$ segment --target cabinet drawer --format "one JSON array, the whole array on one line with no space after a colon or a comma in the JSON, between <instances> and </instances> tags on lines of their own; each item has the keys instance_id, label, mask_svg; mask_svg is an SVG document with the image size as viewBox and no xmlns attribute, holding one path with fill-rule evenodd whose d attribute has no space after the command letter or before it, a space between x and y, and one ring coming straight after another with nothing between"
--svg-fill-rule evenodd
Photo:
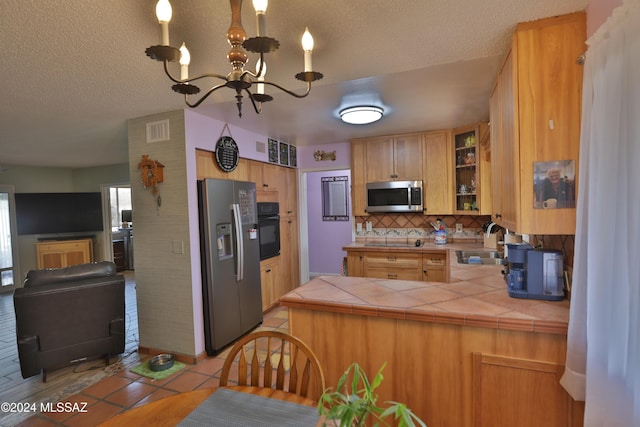
<instances>
[{"instance_id":1,"label":"cabinet drawer","mask_svg":"<svg viewBox=\"0 0 640 427\"><path fill-rule=\"evenodd\" d=\"M427 266L440 266L444 267L446 264L446 256L443 254L424 254L423 257L423 264Z\"/></svg>"},{"instance_id":2,"label":"cabinet drawer","mask_svg":"<svg viewBox=\"0 0 640 427\"><path fill-rule=\"evenodd\" d=\"M366 276L372 278L390 279L405 280L420 281L421 279L420 270L417 268L393 268L378 266L367 266Z\"/></svg>"},{"instance_id":3,"label":"cabinet drawer","mask_svg":"<svg viewBox=\"0 0 640 427\"><path fill-rule=\"evenodd\" d=\"M367 269L371 267L414 268L420 268L421 264L421 255L417 254L395 253L378 253L374 254L367 254L365 257L365 264Z\"/></svg>"}]
</instances>

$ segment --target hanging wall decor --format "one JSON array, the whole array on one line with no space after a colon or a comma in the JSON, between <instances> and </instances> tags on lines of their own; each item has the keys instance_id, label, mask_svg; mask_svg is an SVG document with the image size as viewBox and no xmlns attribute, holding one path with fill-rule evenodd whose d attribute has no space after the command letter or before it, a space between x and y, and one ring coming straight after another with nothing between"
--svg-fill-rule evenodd
<instances>
[{"instance_id":1,"label":"hanging wall decor","mask_svg":"<svg viewBox=\"0 0 640 427\"><path fill-rule=\"evenodd\" d=\"M143 155L141 160L138 164L138 169L141 170L141 179L145 188L150 189L154 196L158 193L158 184L163 182L163 171L164 165L157 161L150 159L148 155Z\"/></svg>"}]
</instances>

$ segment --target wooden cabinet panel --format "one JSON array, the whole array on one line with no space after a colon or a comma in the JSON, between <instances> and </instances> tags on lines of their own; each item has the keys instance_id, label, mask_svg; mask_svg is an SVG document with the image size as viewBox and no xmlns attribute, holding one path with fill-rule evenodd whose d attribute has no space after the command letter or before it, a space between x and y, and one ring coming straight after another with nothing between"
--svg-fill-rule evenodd
<instances>
[{"instance_id":1,"label":"wooden cabinet panel","mask_svg":"<svg viewBox=\"0 0 640 427\"><path fill-rule=\"evenodd\" d=\"M335 384L347 365L356 360L367 373L376 372L385 361L385 379L378 390L380 401L393 400L403 402L429 426L469 426L478 425L542 426L553 425L539 419L546 415L550 421L566 419L567 412L579 414L576 402L566 400L568 395L560 389L555 372L548 374L564 363L566 355L566 336L559 334L536 333L524 331L511 331L480 327L365 316L352 313L339 313L290 308L290 332L313 348L324 370L327 384ZM473 353L501 356L497 359L530 359L534 364L516 369L525 376L513 378L518 386L537 385L517 393L513 384L495 383L499 380L510 381L508 372L489 369L491 360L485 355L482 370L474 369ZM525 415L537 410L532 422L525 416L510 424L501 424L502 417L514 412L512 407L519 407ZM485 390L481 393L475 393L476 374L480 374ZM485 413L475 414L473 407L479 404L486 405ZM341 339L336 340L332 331L341 331ZM572 421L562 425L582 425ZM540 376L537 371L540 367L544 368ZM500 390L506 390L505 395L499 395Z\"/></svg>"},{"instance_id":2,"label":"wooden cabinet panel","mask_svg":"<svg viewBox=\"0 0 640 427\"><path fill-rule=\"evenodd\" d=\"M380 182L398 180L422 180L422 140L422 134L412 134L388 136L355 140L364 142L364 164L366 172L365 182Z\"/></svg>"},{"instance_id":3,"label":"wooden cabinet panel","mask_svg":"<svg viewBox=\"0 0 640 427\"><path fill-rule=\"evenodd\" d=\"M279 258L272 258L272 259L261 261L260 266L261 287L262 297L262 309L265 311L272 307L278 299L282 291L281 287L282 279L281 281L280 262Z\"/></svg>"},{"instance_id":4,"label":"wooden cabinet panel","mask_svg":"<svg viewBox=\"0 0 640 427\"><path fill-rule=\"evenodd\" d=\"M382 249L378 251L369 251L347 250L347 276L422 281L448 282L448 260L446 251L420 252L386 252Z\"/></svg>"},{"instance_id":5,"label":"wooden cabinet panel","mask_svg":"<svg viewBox=\"0 0 640 427\"><path fill-rule=\"evenodd\" d=\"M449 214L453 213L453 184L451 160L452 156L451 132L447 131L427 132L424 136L422 166L423 164L423 191L425 208L424 212L426 215Z\"/></svg>"},{"instance_id":6,"label":"wooden cabinet panel","mask_svg":"<svg viewBox=\"0 0 640 427\"><path fill-rule=\"evenodd\" d=\"M297 178L296 169L280 167L277 174L277 182L278 200L280 207L280 215L287 217L297 217Z\"/></svg>"},{"instance_id":7,"label":"wooden cabinet panel","mask_svg":"<svg viewBox=\"0 0 640 427\"><path fill-rule=\"evenodd\" d=\"M92 243L92 239L80 239L78 240L50 241L40 242L35 244L36 248L37 266L38 269L51 268L59 268L93 262Z\"/></svg>"},{"instance_id":8,"label":"wooden cabinet panel","mask_svg":"<svg viewBox=\"0 0 640 427\"><path fill-rule=\"evenodd\" d=\"M357 251L347 251L347 275L357 277L365 277L364 270L364 253Z\"/></svg>"},{"instance_id":9,"label":"wooden cabinet panel","mask_svg":"<svg viewBox=\"0 0 640 427\"><path fill-rule=\"evenodd\" d=\"M395 179L400 180L423 180L422 169L422 134L411 134L413 135L400 136L394 138L393 154Z\"/></svg>"},{"instance_id":10,"label":"wooden cabinet panel","mask_svg":"<svg viewBox=\"0 0 640 427\"><path fill-rule=\"evenodd\" d=\"M247 167L247 159L239 159L238 166L232 172L223 172L218 166L215 160L215 153L209 151L197 149L196 152L196 169L197 179L200 180L207 178L224 179L231 180L246 181L248 180Z\"/></svg>"},{"instance_id":11,"label":"wooden cabinet panel","mask_svg":"<svg viewBox=\"0 0 640 427\"><path fill-rule=\"evenodd\" d=\"M558 427L570 426L570 398L559 382L565 367L561 364L478 353L473 353L473 413L474 427L509 427L519 425Z\"/></svg>"},{"instance_id":12,"label":"wooden cabinet panel","mask_svg":"<svg viewBox=\"0 0 640 427\"><path fill-rule=\"evenodd\" d=\"M366 148L365 141L361 140L355 140L351 142L351 190L352 210L353 216L367 216L366 209L367 204L366 193L367 166L366 157Z\"/></svg>"},{"instance_id":13,"label":"wooden cabinet panel","mask_svg":"<svg viewBox=\"0 0 640 427\"><path fill-rule=\"evenodd\" d=\"M394 146L392 137L385 137L381 138L374 138L366 140L366 163L368 166L366 172L366 182L372 182L389 181L394 179Z\"/></svg>"},{"instance_id":14,"label":"wooden cabinet panel","mask_svg":"<svg viewBox=\"0 0 640 427\"><path fill-rule=\"evenodd\" d=\"M426 281L441 282L448 282L447 273L447 257L446 253L423 253L422 258L423 275L422 280Z\"/></svg>"},{"instance_id":15,"label":"wooden cabinet panel","mask_svg":"<svg viewBox=\"0 0 640 427\"><path fill-rule=\"evenodd\" d=\"M582 66L576 63L576 57L585 50L586 21L584 12L570 14L519 24L513 37L511 49L499 74L491 98L492 129L499 130L492 138L492 174L496 175L494 194L502 195L493 211L494 220L500 225L523 234L575 234L575 208L543 209L536 205L534 186L534 167L539 162L559 162L573 160L575 178L578 174L582 76Z\"/></svg>"},{"instance_id":16,"label":"wooden cabinet panel","mask_svg":"<svg viewBox=\"0 0 640 427\"><path fill-rule=\"evenodd\" d=\"M391 252L387 253L383 252L373 252L369 253L365 253L364 262L364 268L366 277L418 281L422 279L421 269L421 255L417 254L397 253Z\"/></svg>"}]
</instances>

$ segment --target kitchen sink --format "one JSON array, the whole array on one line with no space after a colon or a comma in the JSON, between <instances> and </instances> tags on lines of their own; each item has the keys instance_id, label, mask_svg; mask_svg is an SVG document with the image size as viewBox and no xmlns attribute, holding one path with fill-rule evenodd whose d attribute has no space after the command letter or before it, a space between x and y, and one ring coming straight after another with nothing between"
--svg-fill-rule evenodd
<instances>
[{"instance_id":1,"label":"kitchen sink","mask_svg":"<svg viewBox=\"0 0 640 427\"><path fill-rule=\"evenodd\" d=\"M503 252L495 251L467 250L457 250L456 253L458 263L476 265L507 265L507 260L503 258Z\"/></svg>"}]
</instances>

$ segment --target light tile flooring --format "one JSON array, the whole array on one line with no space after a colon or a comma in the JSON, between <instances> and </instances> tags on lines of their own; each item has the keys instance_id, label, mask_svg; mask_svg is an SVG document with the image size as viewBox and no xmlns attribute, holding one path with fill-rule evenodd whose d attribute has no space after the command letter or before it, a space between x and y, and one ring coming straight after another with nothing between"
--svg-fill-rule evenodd
<instances>
[{"instance_id":1,"label":"light tile flooring","mask_svg":"<svg viewBox=\"0 0 640 427\"><path fill-rule=\"evenodd\" d=\"M135 296L135 284L133 272L126 271L127 340L125 353L111 360L111 364L106 366L103 359L97 359L49 373L45 384L40 376L21 379L15 339L15 320L11 294L0 295L0 402L27 403L36 407L39 413L12 412L0 412L0 426L80 426L84 427L95 426L121 412L174 394L218 385L219 376L227 351L223 351L215 357L208 357L196 365L191 365L161 381L156 381L133 373L129 370L145 359L138 354L137 319ZM278 307L265 314L263 324L257 329L266 329L288 331L288 317L286 308ZM49 402L67 402L73 408L74 402L78 408L86 406L86 412L69 412L43 413L39 412L40 404Z\"/></svg>"}]
</instances>

